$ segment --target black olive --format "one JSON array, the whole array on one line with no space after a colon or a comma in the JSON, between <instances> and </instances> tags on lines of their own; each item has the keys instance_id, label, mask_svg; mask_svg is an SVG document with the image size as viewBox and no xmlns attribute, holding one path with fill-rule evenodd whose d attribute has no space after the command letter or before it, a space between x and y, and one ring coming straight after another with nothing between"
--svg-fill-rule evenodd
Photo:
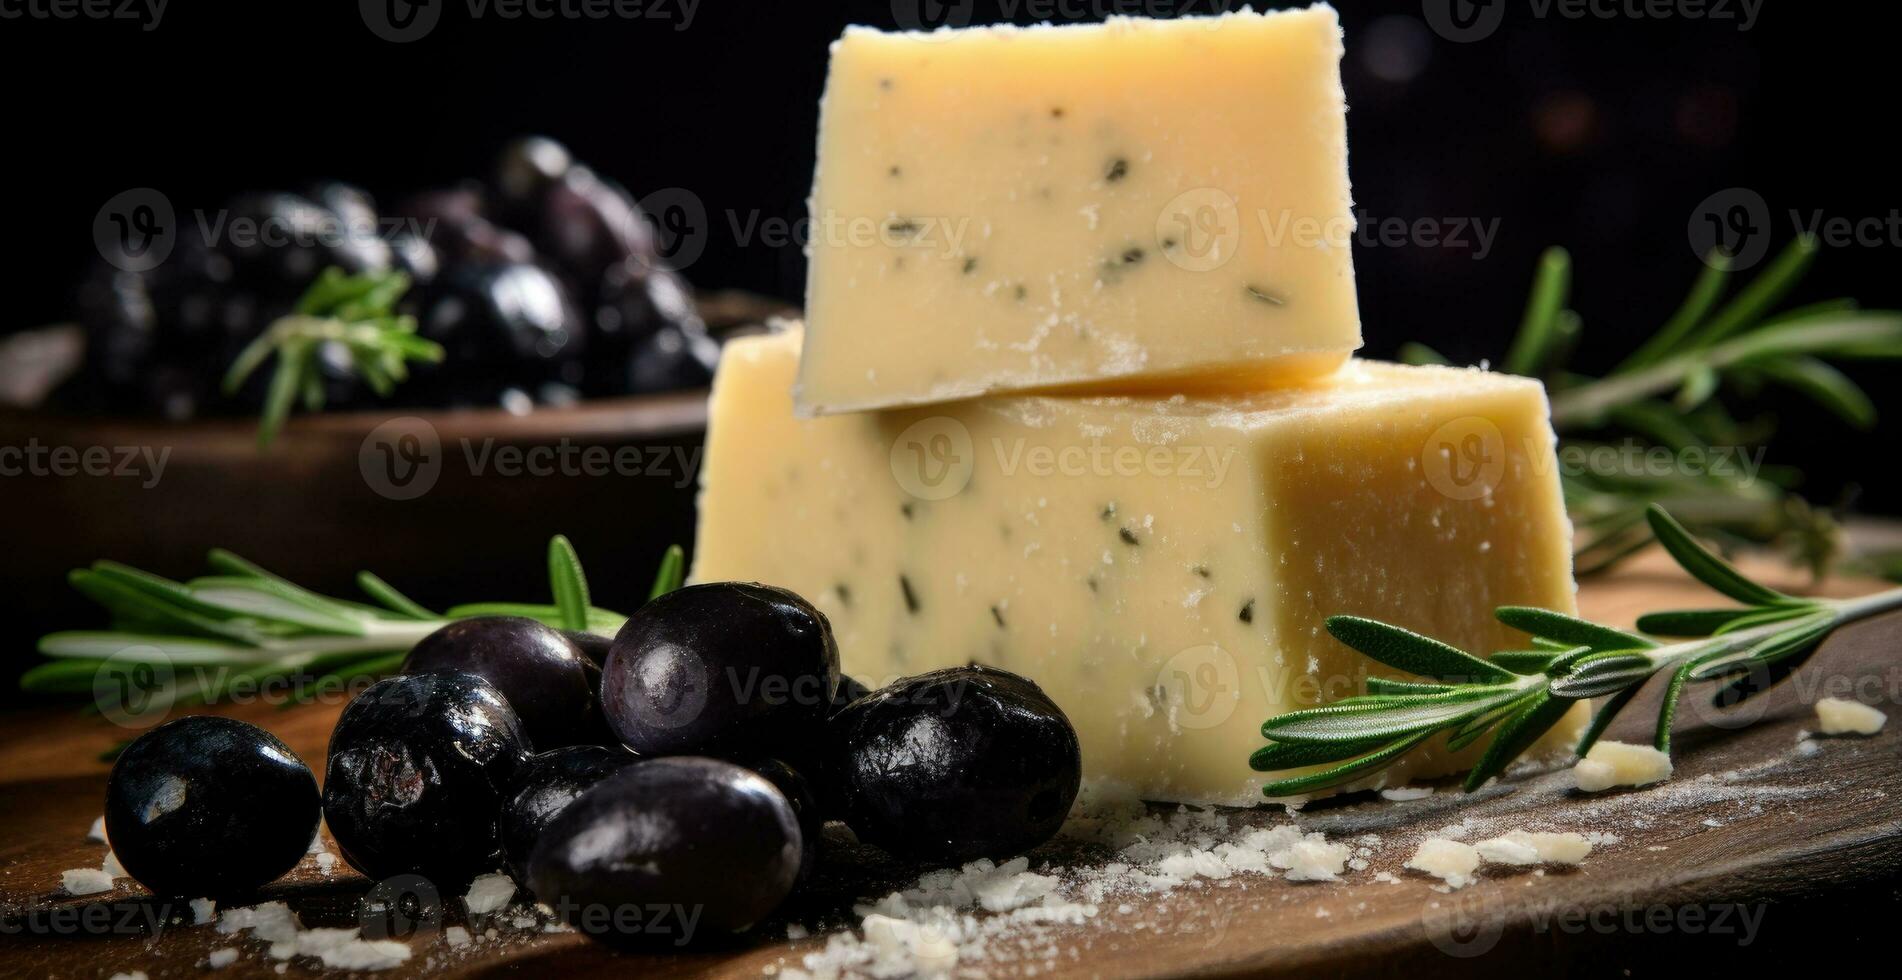
<instances>
[{"instance_id":1,"label":"black olive","mask_svg":"<svg viewBox=\"0 0 1902 980\"><path fill-rule=\"evenodd\" d=\"M839 686L834 696L827 717L834 715L851 703L872 693L872 689L849 675L841 674Z\"/></svg>"},{"instance_id":2,"label":"black olive","mask_svg":"<svg viewBox=\"0 0 1902 980\"><path fill-rule=\"evenodd\" d=\"M838 652L828 621L815 607L790 591L765 585L729 582L689 586L652 600L636 611L618 633L603 671L601 702L611 728L626 746L645 756L692 754L738 757L816 739L838 684Z\"/></svg>"},{"instance_id":3,"label":"black olive","mask_svg":"<svg viewBox=\"0 0 1902 980\"><path fill-rule=\"evenodd\" d=\"M489 407L514 401L532 406L534 400L525 393L546 382L577 382L582 369L580 355L587 325L561 281L538 265L518 263L495 265L466 263L452 266L429 288L418 315L420 335L443 344L446 356L442 364L413 366L413 379L398 391L406 398L441 405Z\"/></svg>"},{"instance_id":4,"label":"black olive","mask_svg":"<svg viewBox=\"0 0 1902 980\"><path fill-rule=\"evenodd\" d=\"M746 766L769 781L787 798L799 823L802 841L800 867L796 882L802 886L817 868L823 835L824 817L819 800L809 780L798 769L779 759L765 757Z\"/></svg>"},{"instance_id":5,"label":"black olive","mask_svg":"<svg viewBox=\"0 0 1902 980\"><path fill-rule=\"evenodd\" d=\"M583 166L572 165L542 188L532 213L518 226L529 235L539 252L577 284L591 285L599 281L609 267L630 259L649 264L659 264L653 229L633 198L624 189Z\"/></svg>"},{"instance_id":6,"label":"black olive","mask_svg":"<svg viewBox=\"0 0 1902 980\"><path fill-rule=\"evenodd\" d=\"M324 790L324 817L347 862L375 881L401 874L420 874L441 889L454 888L502 864L498 818L508 785L530 749L520 722L502 694L490 682L470 674L432 673L385 678L359 695L344 709L331 738Z\"/></svg>"},{"instance_id":7,"label":"black olive","mask_svg":"<svg viewBox=\"0 0 1902 980\"><path fill-rule=\"evenodd\" d=\"M494 186L505 212L522 216L536 205L547 188L565 175L573 164L572 156L562 144L546 137L530 136L514 140L504 148L497 162Z\"/></svg>"},{"instance_id":8,"label":"black olive","mask_svg":"<svg viewBox=\"0 0 1902 980\"><path fill-rule=\"evenodd\" d=\"M584 656L598 668L604 664L612 646L613 639L594 632L564 630L563 632L582 652Z\"/></svg>"},{"instance_id":9,"label":"black olive","mask_svg":"<svg viewBox=\"0 0 1902 980\"><path fill-rule=\"evenodd\" d=\"M594 314L595 335L591 338L588 382L590 393L599 396L625 395L639 385L645 390L665 390L702 384L697 378L707 364L717 363L717 344L691 339L706 336L705 323L698 314L691 291L681 276L668 268L628 259L609 268L598 284ZM655 344L657 333L666 330L680 343Z\"/></svg>"},{"instance_id":10,"label":"black olive","mask_svg":"<svg viewBox=\"0 0 1902 980\"><path fill-rule=\"evenodd\" d=\"M487 679L508 700L532 745L545 749L602 741L604 734L588 672L589 663L582 649L567 634L527 617L497 617L471 618L450 623L416 643L402 666L402 673L463 672Z\"/></svg>"},{"instance_id":11,"label":"black olive","mask_svg":"<svg viewBox=\"0 0 1902 980\"><path fill-rule=\"evenodd\" d=\"M171 721L139 736L118 756L109 777L104 811L107 837L126 872L161 897L223 897L249 894L290 870L303 857L316 833L320 807L316 781L308 767L285 744L261 728L221 717L193 716Z\"/></svg>"},{"instance_id":12,"label":"black olive","mask_svg":"<svg viewBox=\"0 0 1902 980\"><path fill-rule=\"evenodd\" d=\"M531 756L517 773L511 785L511 793L502 811L500 828L505 855L511 872L520 881L525 882L530 854L548 824L585 791L606 777L638 761L639 757L624 749L598 746L570 746Z\"/></svg>"},{"instance_id":13,"label":"black olive","mask_svg":"<svg viewBox=\"0 0 1902 980\"><path fill-rule=\"evenodd\" d=\"M647 393L706 387L711 381L721 353L720 345L696 322L685 324L671 324L663 326L636 344L628 359L628 390L633 393Z\"/></svg>"},{"instance_id":14,"label":"black olive","mask_svg":"<svg viewBox=\"0 0 1902 980\"><path fill-rule=\"evenodd\" d=\"M786 797L764 777L729 763L706 758L682 757L646 760L604 779L574 802L546 828L529 861L529 886L534 895L574 927L601 941L620 947L669 948L725 940L766 918L790 893L798 876L803 842L798 819Z\"/></svg>"},{"instance_id":15,"label":"black olive","mask_svg":"<svg viewBox=\"0 0 1902 980\"><path fill-rule=\"evenodd\" d=\"M240 195L228 203L223 213L224 223L214 234L216 249L232 262L236 281L249 289L274 297L296 299L325 267L336 266L353 273L388 270L391 260L387 244L370 229L354 228L335 212L301 195L274 192Z\"/></svg>"},{"instance_id":16,"label":"black olive","mask_svg":"<svg viewBox=\"0 0 1902 980\"><path fill-rule=\"evenodd\" d=\"M841 795L845 819L860 839L900 855L948 864L987 857L1000 859L1026 851L1055 835L1067 815L1080 786L1081 764L1078 737L1062 711L1030 680L1005 671L973 666L940 670L905 679L852 703L830 721L831 774Z\"/></svg>"},{"instance_id":17,"label":"black olive","mask_svg":"<svg viewBox=\"0 0 1902 980\"><path fill-rule=\"evenodd\" d=\"M442 267L471 263L492 265L534 262L534 249L525 237L494 224L488 219L480 190L472 187L459 187L420 194L403 201L395 213L408 220L410 229L423 236L438 254Z\"/></svg>"}]
</instances>

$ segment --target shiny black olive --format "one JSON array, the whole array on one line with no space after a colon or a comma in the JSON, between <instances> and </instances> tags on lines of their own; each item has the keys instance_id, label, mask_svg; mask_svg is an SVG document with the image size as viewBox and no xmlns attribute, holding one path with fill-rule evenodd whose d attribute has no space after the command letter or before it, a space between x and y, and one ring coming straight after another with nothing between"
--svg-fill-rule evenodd
<instances>
[{"instance_id":1,"label":"shiny black olive","mask_svg":"<svg viewBox=\"0 0 1902 980\"><path fill-rule=\"evenodd\" d=\"M842 797L844 818L860 839L900 855L946 864L986 857L1001 859L1026 851L1055 835L1067 815L1080 785L1081 764L1078 737L1062 711L1030 680L1005 671L975 666L941 670L905 679L853 702L830 721L831 774Z\"/></svg>"},{"instance_id":2,"label":"shiny black olive","mask_svg":"<svg viewBox=\"0 0 1902 980\"><path fill-rule=\"evenodd\" d=\"M645 345L658 331L669 327L704 334L704 323L698 315L689 287L678 274L666 268L636 260L627 260L610 267L599 282L594 317L596 331L591 343L589 389L596 395L627 394L635 380L634 352ZM671 385L665 378L666 370L649 370L652 385Z\"/></svg>"},{"instance_id":3,"label":"shiny black olive","mask_svg":"<svg viewBox=\"0 0 1902 980\"><path fill-rule=\"evenodd\" d=\"M691 754L740 757L816 738L838 684L838 652L828 621L815 607L790 591L765 585L729 582L689 586L654 599L636 611L618 633L603 671L601 701L610 726L625 745L644 756Z\"/></svg>"},{"instance_id":4,"label":"shiny black olive","mask_svg":"<svg viewBox=\"0 0 1902 980\"><path fill-rule=\"evenodd\" d=\"M828 717L835 715L849 704L872 693L872 689L849 675L841 674L840 683L831 703Z\"/></svg>"},{"instance_id":5,"label":"shiny black olive","mask_svg":"<svg viewBox=\"0 0 1902 980\"><path fill-rule=\"evenodd\" d=\"M698 323L665 325L636 344L628 362L628 390L636 394L704 387L710 383L721 353L720 345Z\"/></svg>"},{"instance_id":6,"label":"shiny black olive","mask_svg":"<svg viewBox=\"0 0 1902 980\"><path fill-rule=\"evenodd\" d=\"M750 763L747 767L769 781L787 798L799 823L802 841L800 866L797 882L803 885L817 868L823 834L824 818L820 802L809 780L797 769L780 759L764 758Z\"/></svg>"},{"instance_id":7,"label":"shiny black olive","mask_svg":"<svg viewBox=\"0 0 1902 980\"><path fill-rule=\"evenodd\" d=\"M233 263L236 282L266 295L296 299L325 267L336 266L352 273L386 270L391 262L388 246L370 229L353 227L335 212L301 195L276 192L239 195L222 212L223 224L212 232L216 249Z\"/></svg>"},{"instance_id":8,"label":"shiny black olive","mask_svg":"<svg viewBox=\"0 0 1902 980\"><path fill-rule=\"evenodd\" d=\"M356 697L343 711L331 738L324 790L324 817L347 862L375 881L401 874L420 874L441 889L453 888L502 865L498 817L508 786L530 749L520 722L502 694L489 682L468 673L429 673L385 678Z\"/></svg>"},{"instance_id":9,"label":"shiny black olive","mask_svg":"<svg viewBox=\"0 0 1902 980\"><path fill-rule=\"evenodd\" d=\"M612 647L613 639L594 632L563 630L564 635L568 637L597 668L604 664Z\"/></svg>"},{"instance_id":10,"label":"shiny black olive","mask_svg":"<svg viewBox=\"0 0 1902 980\"><path fill-rule=\"evenodd\" d=\"M421 193L402 202L394 212L408 221L410 229L424 237L438 254L442 267L466 263L494 265L534 262L534 249L526 237L491 223L489 219L479 190L470 186Z\"/></svg>"},{"instance_id":11,"label":"shiny black olive","mask_svg":"<svg viewBox=\"0 0 1902 980\"><path fill-rule=\"evenodd\" d=\"M546 189L564 176L574 163L569 151L557 141L542 136L530 136L514 140L504 148L497 163L494 187L505 212L520 214L532 211Z\"/></svg>"},{"instance_id":12,"label":"shiny black olive","mask_svg":"<svg viewBox=\"0 0 1902 980\"><path fill-rule=\"evenodd\" d=\"M419 333L444 345L446 361L441 371L448 375L502 371L515 381L538 381L548 377L552 366L575 358L585 337L585 324L561 282L538 265L515 263L499 265L458 265L444 274L420 318Z\"/></svg>"},{"instance_id":13,"label":"shiny black olive","mask_svg":"<svg viewBox=\"0 0 1902 980\"><path fill-rule=\"evenodd\" d=\"M578 284L596 284L609 267L630 259L650 264L659 263L653 230L635 200L625 190L583 166L573 165L543 186L532 215L520 227L530 236L538 252Z\"/></svg>"},{"instance_id":14,"label":"shiny black olive","mask_svg":"<svg viewBox=\"0 0 1902 980\"><path fill-rule=\"evenodd\" d=\"M529 861L529 886L534 895L574 927L597 939L622 948L670 948L731 938L769 916L792 890L799 872L802 837L798 819L786 797L764 777L729 763L705 758L681 757L645 760L604 779L569 806L546 828Z\"/></svg>"},{"instance_id":15,"label":"shiny black olive","mask_svg":"<svg viewBox=\"0 0 1902 980\"><path fill-rule=\"evenodd\" d=\"M639 757L620 747L570 746L531 756L517 773L501 815L501 834L505 854L511 873L520 881L526 882L528 861L534 846L549 823L585 791L606 777L639 761Z\"/></svg>"},{"instance_id":16,"label":"shiny black olive","mask_svg":"<svg viewBox=\"0 0 1902 980\"><path fill-rule=\"evenodd\" d=\"M305 854L316 832L320 808L316 781L308 767L285 744L261 728L221 717L193 716L169 722L139 736L117 758L106 785L105 822L110 845L127 872L156 895L167 897L223 897L249 894L290 870Z\"/></svg>"},{"instance_id":17,"label":"shiny black olive","mask_svg":"<svg viewBox=\"0 0 1902 980\"><path fill-rule=\"evenodd\" d=\"M508 700L531 743L542 750L601 741L605 734L600 721L585 653L568 634L526 617L482 617L452 622L421 640L412 649L401 669L406 674L457 672L472 674L490 682Z\"/></svg>"}]
</instances>

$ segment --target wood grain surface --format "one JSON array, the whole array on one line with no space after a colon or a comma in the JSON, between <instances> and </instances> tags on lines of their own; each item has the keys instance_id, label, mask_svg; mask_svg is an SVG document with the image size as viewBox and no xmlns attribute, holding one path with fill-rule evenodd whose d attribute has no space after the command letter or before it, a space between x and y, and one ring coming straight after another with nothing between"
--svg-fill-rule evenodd
<instances>
[{"instance_id":1,"label":"wood grain surface","mask_svg":"<svg viewBox=\"0 0 1902 980\"><path fill-rule=\"evenodd\" d=\"M978 971L985 975L1166 976L1637 976L1727 970L1746 975L1886 952L1892 943L1902 872L1902 723L1869 738L1818 738L1812 751L1798 751L1799 731L1814 725L1813 701L1829 695L1859 697L1895 715L1902 672L1902 618L1890 617L1845 629L1790 683L1745 707L1746 717L1714 711L1693 691L1680 715L1674 779L1655 788L1585 797L1558 771L1517 772L1469 797L1446 785L1425 799L1397 803L1363 794L1312 805L1292 818L1337 840L1378 834L1369 869L1328 884L1242 876L1105 907L1083 925L1052 928L1029 943L1002 943ZM0 715L0 977L104 977L137 970L151 978L204 976L210 951L236 944L242 957L218 976L278 976L261 942L188 925L142 926L153 910L129 879L107 894L79 900L58 893L62 869L99 866L105 847L85 837L99 810L107 766L97 758L128 733L67 709L40 707ZM923 870L894 864L869 848L828 839L825 868L791 912L813 938L786 940L785 919L768 924L751 944L719 952L637 957L608 954L577 936L478 920L476 942L453 949L436 930L417 932L410 961L382 975L758 977L795 965L847 921L853 901L875 899ZM1604 840L1582 866L1571 870L1487 869L1479 883L1455 892L1401 867L1417 841L1463 821L1476 837L1520 827L1594 832ZM1710 594L1655 556L1585 586L1580 606L1593 619L1627 625L1645 610L1713 604ZM288 899L307 925L357 925L357 899L369 885L340 862L329 876L308 860L264 897ZM279 708L253 703L221 710L274 730L318 769L338 705ZM1079 844L1056 842L1033 855L1033 866L1102 860ZM1644 741L1655 690L1631 708L1612 737ZM1290 818L1279 806L1232 812L1237 825L1277 825ZM1874 585L1836 581L1822 591L1854 595ZM317 972L301 958L284 968L289 977ZM1775 569L1755 569L1791 588L1803 585ZM451 900L447 923L463 921Z\"/></svg>"}]
</instances>

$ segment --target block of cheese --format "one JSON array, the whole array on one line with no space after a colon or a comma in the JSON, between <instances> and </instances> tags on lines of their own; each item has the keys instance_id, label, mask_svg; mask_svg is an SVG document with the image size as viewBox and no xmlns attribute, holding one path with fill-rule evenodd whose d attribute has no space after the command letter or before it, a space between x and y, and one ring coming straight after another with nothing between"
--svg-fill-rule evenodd
<instances>
[{"instance_id":1,"label":"block of cheese","mask_svg":"<svg viewBox=\"0 0 1902 980\"><path fill-rule=\"evenodd\" d=\"M1033 677L1067 713L1080 735L1086 776L1112 780L1150 799L1233 804L1259 803L1265 776L1246 765L1268 716L1358 693L1367 670L1385 670L1334 641L1321 626L1332 613L1380 617L1482 654L1527 643L1490 615L1502 603L1574 610L1569 538L1543 388L1532 381L1472 370L1351 362L1332 378L1255 393L1196 397L1020 397L980 399L943 407L798 420L789 405L800 340L792 331L729 344L714 385L693 578L762 581L801 592L831 618L846 672L874 686L917 672L976 661ZM1477 749L1456 757L1433 745L1369 783L1381 787L1467 767ZM1570 745L1577 724L1562 725L1552 744Z\"/></svg>"},{"instance_id":2,"label":"block of cheese","mask_svg":"<svg viewBox=\"0 0 1902 980\"><path fill-rule=\"evenodd\" d=\"M853 27L833 46L821 117L807 296L810 341L796 394L802 416L938 402L997 392L1094 385L1180 389L1327 373L1361 343L1349 243L1353 227L1346 159L1340 28L1333 8L1319 5L1302 10L1161 21L1119 18L1103 24L886 33Z\"/></svg>"}]
</instances>

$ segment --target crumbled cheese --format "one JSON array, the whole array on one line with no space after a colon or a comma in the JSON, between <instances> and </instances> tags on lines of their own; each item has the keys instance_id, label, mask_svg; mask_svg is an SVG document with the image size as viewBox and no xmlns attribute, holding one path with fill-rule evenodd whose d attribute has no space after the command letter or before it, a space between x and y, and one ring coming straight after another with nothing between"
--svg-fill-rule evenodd
<instances>
[{"instance_id":1,"label":"crumbled cheese","mask_svg":"<svg viewBox=\"0 0 1902 980\"><path fill-rule=\"evenodd\" d=\"M325 851L315 855L315 860L322 874L329 876L333 874L338 858L335 854Z\"/></svg>"},{"instance_id":2,"label":"crumbled cheese","mask_svg":"<svg viewBox=\"0 0 1902 980\"><path fill-rule=\"evenodd\" d=\"M1886 714L1877 709L1859 702L1840 698L1823 698L1816 703L1816 711L1821 732L1828 735L1849 734L1873 735L1881 730L1887 719Z\"/></svg>"},{"instance_id":3,"label":"crumbled cheese","mask_svg":"<svg viewBox=\"0 0 1902 980\"><path fill-rule=\"evenodd\" d=\"M1385 799L1391 801L1408 801L1426 798L1434 794L1433 787L1404 786L1380 790L1380 795Z\"/></svg>"},{"instance_id":4,"label":"crumbled cheese","mask_svg":"<svg viewBox=\"0 0 1902 980\"><path fill-rule=\"evenodd\" d=\"M148 975L143 971L133 971L122 973L114 973L110 980L148 980Z\"/></svg>"},{"instance_id":5,"label":"crumbled cheese","mask_svg":"<svg viewBox=\"0 0 1902 980\"><path fill-rule=\"evenodd\" d=\"M207 959L207 967L214 970L221 969L234 963L239 957L239 950L235 947L224 947L211 952Z\"/></svg>"},{"instance_id":6,"label":"crumbled cheese","mask_svg":"<svg viewBox=\"0 0 1902 980\"><path fill-rule=\"evenodd\" d=\"M103 870L90 868L64 870L61 874L62 889L68 894L74 896L85 896L108 892L114 888L113 877Z\"/></svg>"},{"instance_id":7,"label":"crumbled cheese","mask_svg":"<svg viewBox=\"0 0 1902 980\"><path fill-rule=\"evenodd\" d=\"M475 877L464 898L464 904L469 914L474 915L490 914L505 909L515 893L515 884L509 876L499 873L491 873Z\"/></svg>"},{"instance_id":8,"label":"crumbled cheese","mask_svg":"<svg viewBox=\"0 0 1902 980\"><path fill-rule=\"evenodd\" d=\"M449 926L444 931L444 939L451 948L460 948L472 942L472 938L468 930L462 926Z\"/></svg>"},{"instance_id":9,"label":"crumbled cheese","mask_svg":"<svg viewBox=\"0 0 1902 980\"><path fill-rule=\"evenodd\" d=\"M109 849L104 857L101 870L112 879L122 878L130 876L118 859L113 851Z\"/></svg>"},{"instance_id":10,"label":"crumbled cheese","mask_svg":"<svg viewBox=\"0 0 1902 980\"><path fill-rule=\"evenodd\" d=\"M1593 844L1582 835L1575 833L1544 833L1515 830L1503 836L1477 842L1473 846L1484 860L1491 863L1514 865L1549 864L1577 865L1590 854Z\"/></svg>"},{"instance_id":11,"label":"crumbled cheese","mask_svg":"<svg viewBox=\"0 0 1902 980\"><path fill-rule=\"evenodd\" d=\"M211 923L214 919L216 908L216 902L208 898L198 898L189 900L188 905L192 913L194 925L203 925Z\"/></svg>"},{"instance_id":12,"label":"crumbled cheese","mask_svg":"<svg viewBox=\"0 0 1902 980\"><path fill-rule=\"evenodd\" d=\"M1269 858L1273 865L1286 871L1285 877L1290 881L1333 881L1338 879L1351 855L1350 849L1344 845L1326 843L1323 835L1315 832L1284 850L1275 853Z\"/></svg>"},{"instance_id":13,"label":"crumbled cheese","mask_svg":"<svg viewBox=\"0 0 1902 980\"><path fill-rule=\"evenodd\" d=\"M87 835L87 841L106 843L107 839L104 816L100 816L94 819Z\"/></svg>"},{"instance_id":14,"label":"crumbled cheese","mask_svg":"<svg viewBox=\"0 0 1902 980\"><path fill-rule=\"evenodd\" d=\"M1577 788L1586 792L1596 792L1620 786L1642 787L1669 779L1672 773L1672 764L1669 755L1650 746L1600 741L1572 769Z\"/></svg>"},{"instance_id":15,"label":"crumbled cheese","mask_svg":"<svg viewBox=\"0 0 1902 980\"><path fill-rule=\"evenodd\" d=\"M1481 854L1474 846L1437 837L1422 842L1404 866L1410 869L1417 870L1439 878L1456 890L1476 880L1476 873L1481 861Z\"/></svg>"}]
</instances>

